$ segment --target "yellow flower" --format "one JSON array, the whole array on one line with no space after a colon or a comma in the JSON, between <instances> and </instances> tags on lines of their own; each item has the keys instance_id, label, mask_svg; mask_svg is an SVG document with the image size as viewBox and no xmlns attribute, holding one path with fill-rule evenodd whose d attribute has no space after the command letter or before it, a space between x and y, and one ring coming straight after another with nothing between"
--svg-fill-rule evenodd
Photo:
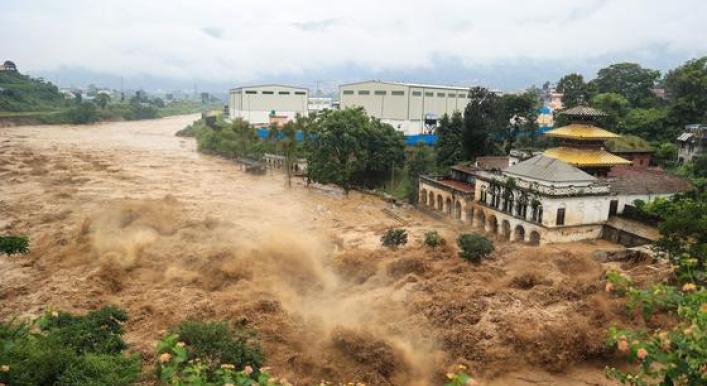
<instances>
[{"instance_id":1,"label":"yellow flower","mask_svg":"<svg viewBox=\"0 0 707 386\"><path fill-rule=\"evenodd\" d=\"M647 350L643 348L639 348L637 351L637 357L642 360L646 358L648 356L648 352Z\"/></svg>"},{"instance_id":2,"label":"yellow flower","mask_svg":"<svg viewBox=\"0 0 707 386\"><path fill-rule=\"evenodd\" d=\"M1 365L0 368L0 372L9 372L10 370L10 366L8 365Z\"/></svg>"},{"instance_id":3,"label":"yellow flower","mask_svg":"<svg viewBox=\"0 0 707 386\"><path fill-rule=\"evenodd\" d=\"M52 317L56 317L55 318L59 316L59 313L56 311L52 311L51 314Z\"/></svg>"},{"instance_id":4,"label":"yellow flower","mask_svg":"<svg viewBox=\"0 0 707 386\"><path fill-rule=\"evenodd\" d=\"M682 290L683 292L690 293L696 291L697 287L694 283L687 283L683 285Z\"/></svg>"},{"instance_id":5,"label":"yellow flower","mask_svg":"<svg viewBox=\"0 0 707 386\"><path fill-rule=\"evenodd\" d=\"M169 362L172 358L171 354L167 353L162 353L158 358L159 363L165 363Z\"/></svg>"}]
</instances>

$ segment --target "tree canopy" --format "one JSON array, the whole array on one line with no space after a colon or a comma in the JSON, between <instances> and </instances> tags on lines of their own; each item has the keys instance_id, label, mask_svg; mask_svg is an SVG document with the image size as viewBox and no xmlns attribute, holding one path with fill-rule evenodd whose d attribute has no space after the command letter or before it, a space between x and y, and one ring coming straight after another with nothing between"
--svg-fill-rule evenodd
<instances>
[{"instance_id":1,"label":"tree canopy","mask_svg":"<svg viewBox=\"0 0 707 386\"><path fill-rule=\"evenodd\" d=\"M584 78L581 74L573 73L564 76L560 79L557 85L557 91L563 94L562 99L562 103L567 109L578 105L583 102L589 102L591 94L589 85L585 82Z\"/></svg>"},{"instance_id":2,"label":"tree canopy","mask_svg":"<svg viewBox=\"0 0 707 386\"><path fill-rule=\"evenodd\" d=\"M474 87L469 90L470 99L468 104L465 109L463 120L462 142L465 159L474 159L479 156L487 155L493 153L491 135L499 133L505 126L503 115L503 107L500 98L494 93L482 87Z\"/></svg>"},{"instance_id":3,"label":"tree canopy","mask_svg":"<svg viewBox=\"0 0 707 386\"><path fill-rule=\"evenodd\" d=\"M348 108L341 110L324 110L313 125L308 145L308 179L323 183L335 183L348 192L353 186L374 187L381 184L396 166L400 166L404 160L404 136L390 125L382 123L377 119L368 116L362 108Z\"/></svg>"},{"instance_id":4,"label":"tree canopy","mask_svg":"<svg viewBox=\"0 0 707 386\"><path fill-rule=\"evenodd\" d=\"M653 89L660 76L660 71L644 68L635 63L617 63L599 70L595 79L591 81L593 88L597 94L612 93L622 95L633 107L649 107L655 104L656 98L651 90Z\"/></svg>"}]
</instances>

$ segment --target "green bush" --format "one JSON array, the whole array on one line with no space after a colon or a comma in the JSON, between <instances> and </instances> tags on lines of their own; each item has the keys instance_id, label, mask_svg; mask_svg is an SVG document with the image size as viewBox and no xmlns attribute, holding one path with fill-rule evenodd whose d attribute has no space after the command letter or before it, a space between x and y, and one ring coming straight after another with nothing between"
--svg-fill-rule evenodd
<instances>
[{"instance_id":1,"label":"green bush","mask_svg":"<svg viewBox=\"0 0 707 386\"><path fill-rule=\"evenodd\" d=\"M48 312L41 318L31 323L0 323L0 363L5 371L0 371L0 383L15 385L128 385L136 381L140 374L141 362L138 356L125 357L122 352L125 345L120 336L122 329L119 325L127 318L122 310L109 306L82 316L77 316L66 313Z\"/></svg>"},{"instance_id":2,"label":"green bush","mask_svg":"<svg viewBox=\"0 0 707 386\"><path fill-rule=\"evenodd\" d=\"M0 236L0 253L4 253L8 255L19 254L24 254L28 253L29 249L29 239L25 236Z\"/></svg>"},{"instance_id":3,"label":"green bush","mask_svg":"<svg viewBox=\"0 0 707 386\"><path fill-rule=\"evenodd\" d=\"M161 354L168 354L170 361L158 363L157 374L162 381L169 382L176 377L183 377L189 374L191 370L190 365L197 362L202 366L199 370L200 376L209 381L214 382L221 378L222 365L239 369L244 369L247 365L256 370L261 366L263 359L259 346L252 341L254 333L242 327L232 328L225 322L211 322L185 321L172 330L170 334L161 341L157 349L162 358L167 358ZM257 377L257 371L252 372L253 377Z\"/></svg>"},{"instance_id":4,"label":"green bush","mask_svg":"<svg viewBox=\"0 0 707 386\"><path fill-rule=\"evenodd\" d=\"M424 242L425 245L434 249L439 246L445 243L445 240L441 237L437 231L430 231L425 233L425 237Z\"/></svg>"},{"instance_id":5,"label":"green bush","mask_svg":"<svg viewBox=\"0 0 707 386\"><path fill-rule=\"evenodd\" d=\"M398 246L407 244L408 236L407 232L403 229L398 228L394 228L388 230L381 238L382 245L391 248L397 248Z\"/></svg>"},{"instance_id":6,"label":"green bush","mask_svg":"<svg viewBox=\"0 0 707 386\"><path fill-rule=\"evenodd\" d=\"M478 264L483 259L488 257L494 250L493 243L485 237L478 234L460 234L457 239L457 244L459 248L459 256L473 263Z\"/></svg>"},{"instance_id":7,"label":"green bush","mask_svg":"<svg viewBox=\"0 0 707 386\"><path fill-rule=\"evenodd\" d=\"M96 107L93 103L89 102L83 102L68 110L66 114L70 123L79 124L84 124L93 123L99 120L98 112Z\"/></svg>"}]
</instances>

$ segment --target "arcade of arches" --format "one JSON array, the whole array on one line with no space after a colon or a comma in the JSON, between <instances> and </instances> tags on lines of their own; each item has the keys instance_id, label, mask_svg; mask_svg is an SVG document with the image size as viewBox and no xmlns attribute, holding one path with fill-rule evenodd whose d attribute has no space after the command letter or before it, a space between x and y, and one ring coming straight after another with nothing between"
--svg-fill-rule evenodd
<instances>
[{"instance_id":1,"label":"arcade of arches","mask_svg":"<svg viewBox=\"0 0 707 386\"><path fill-rule=\"evenodd\" d=\"M513 216L509 216L474 203L473 199L469 199L435 187L421 184L419 192L419 203L420 207L439 212L465 223L471 224L472 227L481 229L489 233L497 235L508 241L525 242L532 245L540 245L541 241L542 228L521 220Z\"/></svg>"}]
</instances>

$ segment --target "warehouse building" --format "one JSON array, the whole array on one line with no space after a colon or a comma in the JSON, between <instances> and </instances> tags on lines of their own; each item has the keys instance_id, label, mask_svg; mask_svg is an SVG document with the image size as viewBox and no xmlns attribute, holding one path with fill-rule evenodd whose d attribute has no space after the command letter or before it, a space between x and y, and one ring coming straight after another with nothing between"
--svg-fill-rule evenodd
<instances>
[{"instance_id":1,"label":"warehouse building","mask_svg":"<svg viewBox=\"0 0 707 386\"><path fill-rule=\"evenodd\" d=\"M455 111L463 112L468 102L468 87L459 87L376 81L367 81L356 83L346 84L339 86L340 108L359 106L364 108L368 114L390 124L407 135L421 134L433 132L438 120L445 114L451 115Z\"/></svg>"},{"instance_id":2,"label":"warehouse building","mask_svg":"<svg viewBox=\"0 0 707 386\"><path fill-rule=\"evenodd\" d=\"M230 90L229 101L230 118L242 118L254 125L270 125L273 116L280 120L292 120L298 114L304 116L308 115L308 89L300 87L273 84L238 87Z\"/></svg>"}]
</instances>

